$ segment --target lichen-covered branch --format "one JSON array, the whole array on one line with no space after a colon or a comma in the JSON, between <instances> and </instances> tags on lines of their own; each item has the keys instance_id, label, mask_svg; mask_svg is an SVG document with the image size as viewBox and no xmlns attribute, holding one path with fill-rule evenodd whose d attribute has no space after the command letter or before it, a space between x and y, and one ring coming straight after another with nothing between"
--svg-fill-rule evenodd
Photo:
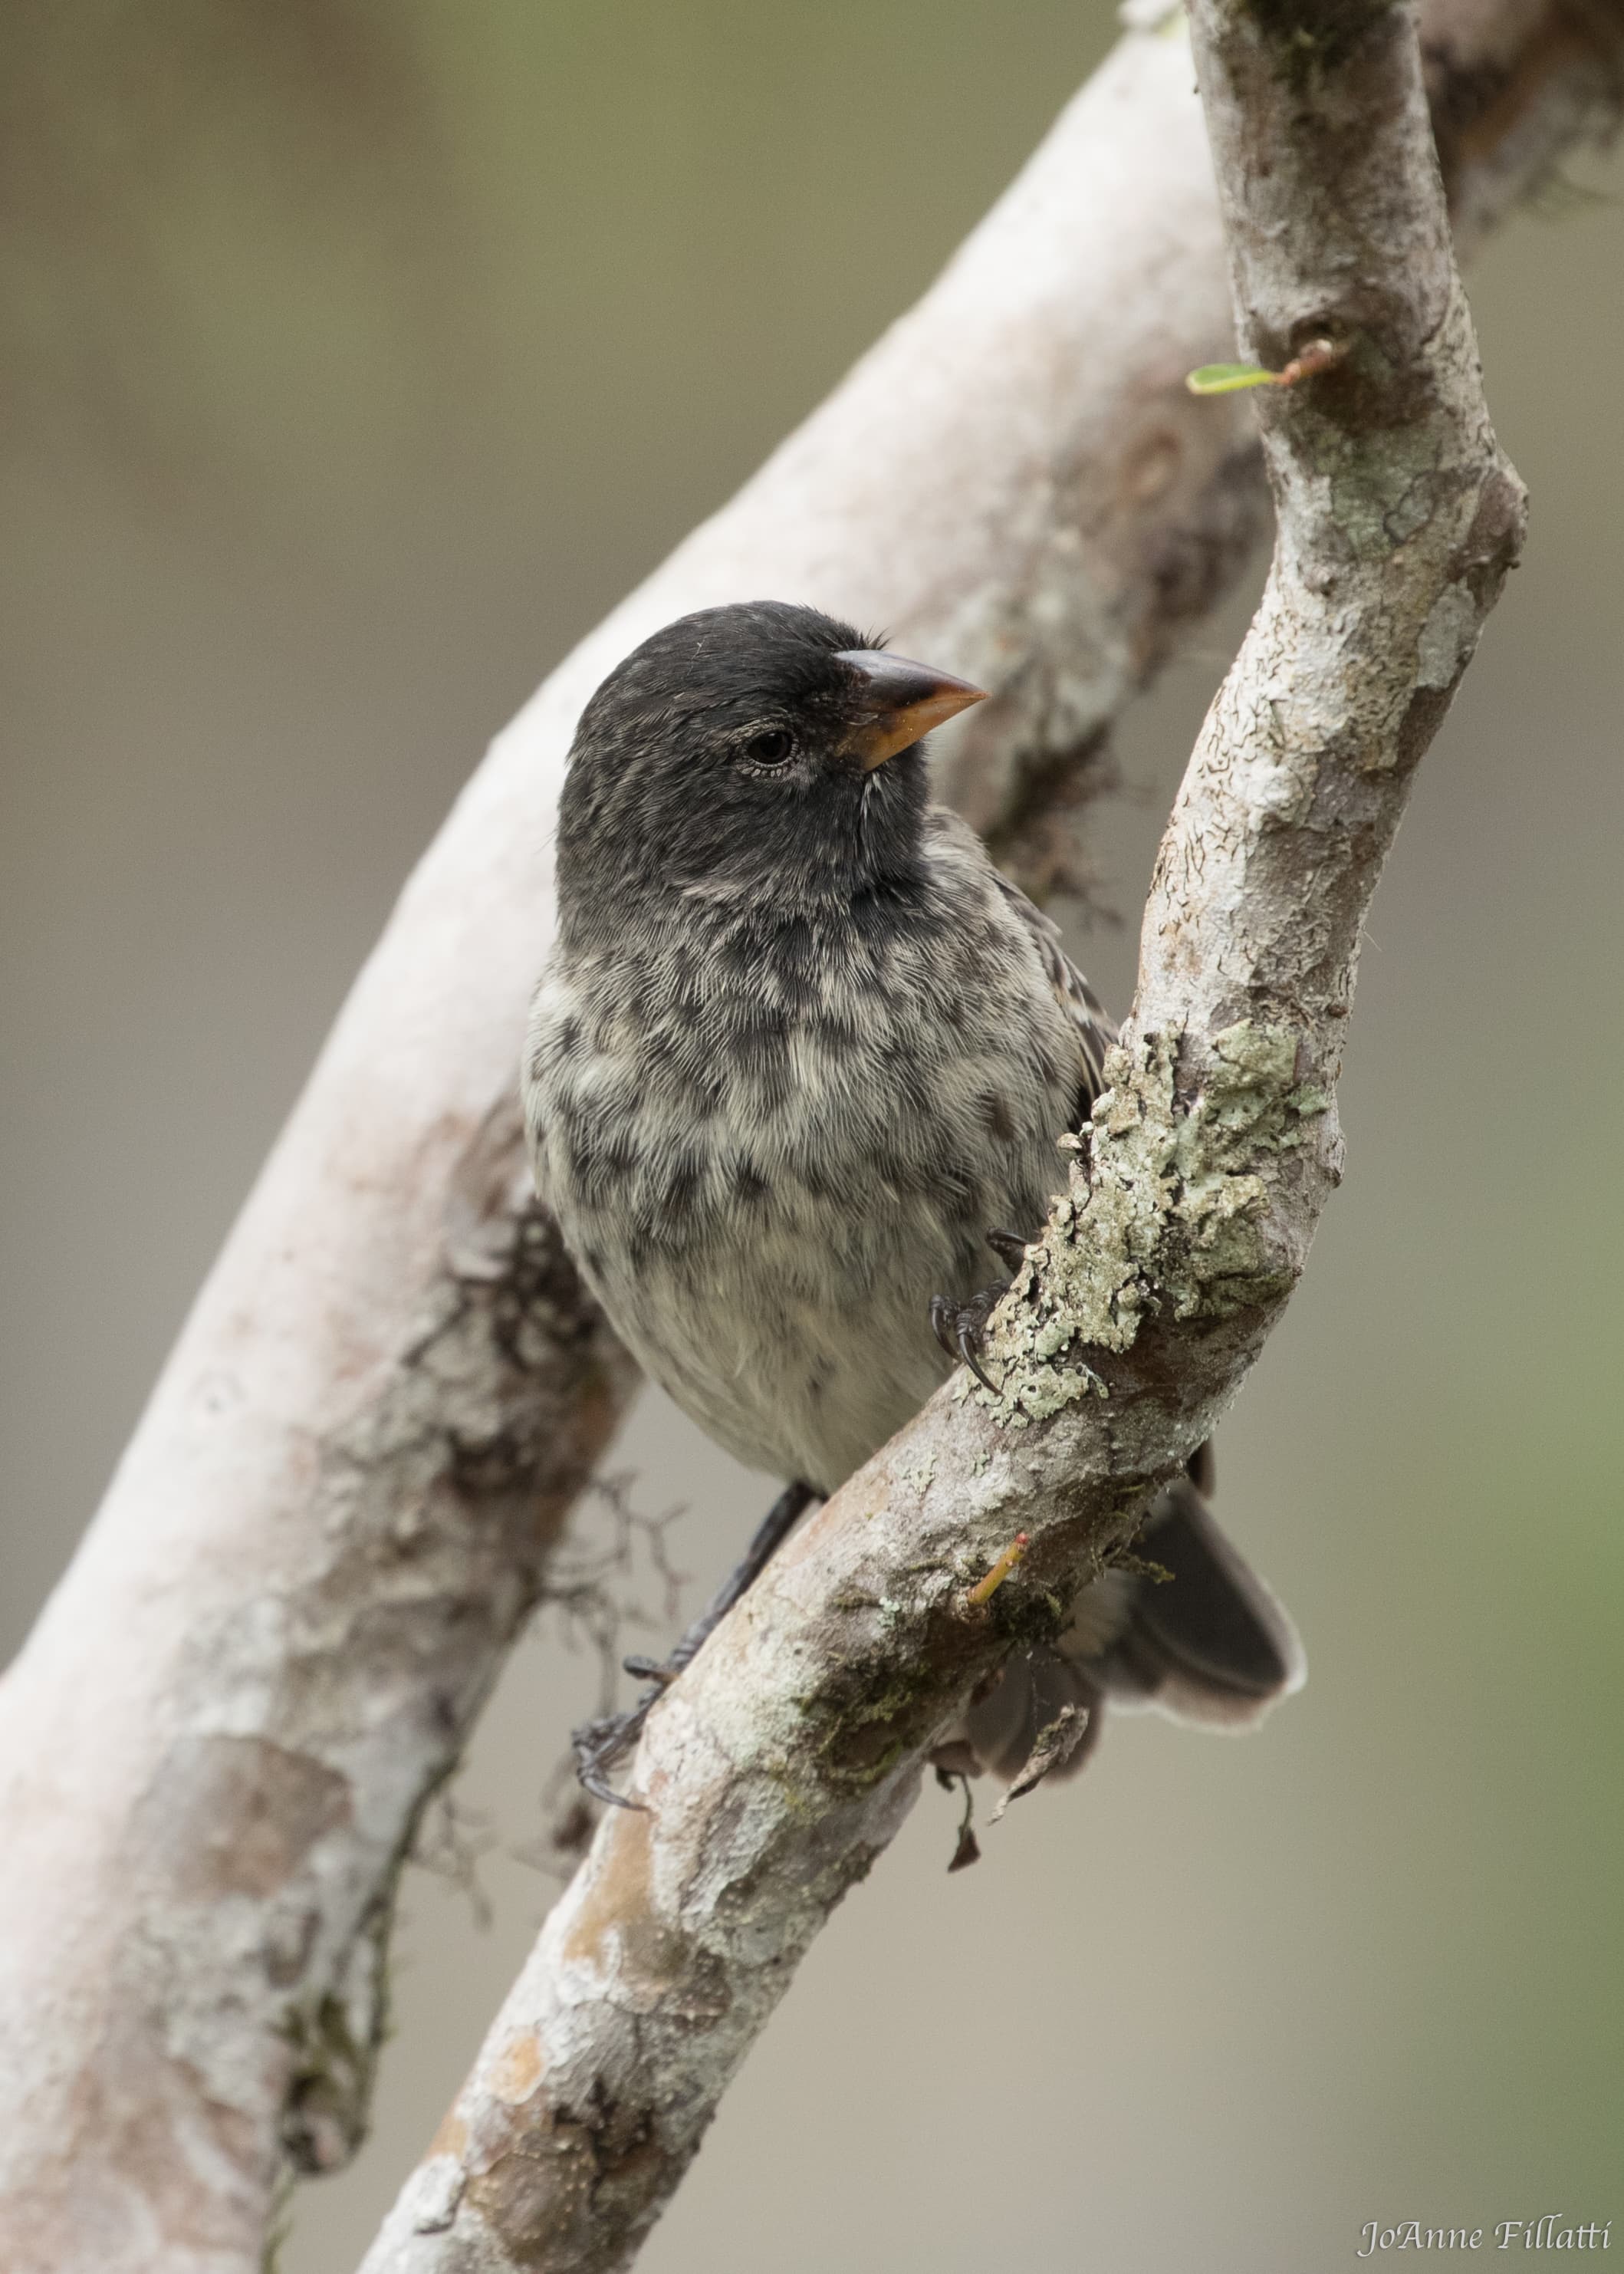
<instances>
[{"instance_id":1,"label":"lichen-covered branch","mask_svg":"<svg viewBox=\"0 0 1624 2274\"><path fill-rule=\"evenodd\" d=\"M1192 403L1182 373L1230 344L1212 181L1184 42L1160 28L1128 37L932 291L744 491L570 658L494 748L409 886L195 1311L76 1562L0 1691L0 1793L9 1839L0 1909L0 2227L18 2263L68 2274L237 2274L255 2265L278 2158L327 2169L360 2132L380 2017L374 1980L396 1871L424 1800L449 1770L537 1592L563 1512L626 1404L632 1380L526 1197L511 1091L525 995L548 942L550 817L576 713L604 670L658 621L707 602L775 592L876 624L997 690L945 762L952 794L1032 880L1054 882L1071 850L1053 816L1092 767L1121 704L1220 591L1262 521L1263 493L1246 405ZM1428 61L1459 208L1477 227L1618 109L1624 6L1609 0L1578 16L1552 0L1431 0Z\"/></svg>"},{"instance_id":2,"label":"lichen-covered branch","mask_svg":"<svg viewBox=\"0 0 1624 2274\"><path fill-rule=\"evenodd\" d=\"M1205 726L1164 840L1145 919L1139 995L1049 1229L993 1322L996 1397L957 1380L840 1491L734 1612L650 1720L634 1781L644 1812L612 1811L499 2016L459 2100L366 2260L366 2274L598 2274L624 2264L678 2182L724 2090L833 1904L871 1866L913 1800L930 1742L1013 1646L1056 1630L1076 1591L1127 1542L1150 1492L1207 1435L1290 1295L1341 1162L1335 1094L1362 922L1410 783L1522 541L1522 493L1491 431L1432 150L1412 15L1389 0L1192 0L1192 34L1229 237L1241 346L1274 370L1320 341L1320 374L1259 406L1279 531L1267 598ZM972 1593L1019 1526L1029 1549L989 1602Z\"/></svg>"}]
</instances>

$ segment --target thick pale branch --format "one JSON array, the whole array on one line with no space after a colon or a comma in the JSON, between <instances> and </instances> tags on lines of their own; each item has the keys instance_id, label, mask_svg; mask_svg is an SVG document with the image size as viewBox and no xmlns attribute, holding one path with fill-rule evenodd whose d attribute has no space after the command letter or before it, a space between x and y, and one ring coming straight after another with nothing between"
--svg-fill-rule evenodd
<instances>
[{"instance_id":1,"label":"thick pale branch","mask_svg":"<svg viewBox=\"0 0 1624 2274\"><path fill-rule=\"evenodd\" d=\"M0 1779L9 1838L0 1908L0 2222L19 2263L216 2274L253 2266L279 2152L316 2169L340 2160L362 2125L379 2012L372 1981L397 1864L425 1796L448 1770L538 1587L558 1523L630 1394L631 1379L525 1198L510 1096L525 992L547 943L549 818L577 708L603 670L657 621L709 601L775 591L876 623L997 689L947 762L955 796L1033 876L1053 878L1064 843L1048 825L1124 699L1223 584L1261 517L1246 409L1191 403L1181 374L1229 344L1212 184L1182 41L1156 33L1127 40L932 292L749 486L570 659L492 751L410 886L192 1318L79 1556L0 1693ZM1429 58L1462 214L1489 219L1574 136L1613 119L1621 41L1617 1L1584 19L1542 0L1436 0Z\"/></svg>"},{"instance_id":2,"label":"thick pale branch","mask_svg":"<svg viewBox=\"0 0 1624 2274\"><path fill-rule=\"evenodd\" d=\"M367 2274L610 2269L623 2264L678 2181L721 2094L831 1908L883 1849L914 1796L929 1743L1013 1645L1053 1632L1076 1591L1128 1537L1149 1493L1210 1430L1290 1294L1340 1161L1334 1092L1362 921L1411 780L1522 539L1522 492L1491 433L1433 156L1412 18L1381 0L1194 0L1192 35L1228 230L1242 341L1277 366L1314 338L1335 343L1334 367L1263 408L1280 531L1267 598L1204 729L1166 837L1146 917L1139 998L1049 1230L995 1323L1003 1393L966 1395L963 1375L836 1496L719 1631L650 1721L635 1780L647 1812L612 1813L513 1991L446 2126L367 2259ZM983 1607L969 1592L1019 1525L1032 1539L1026 1559Z\"/></svg>"}]
</instances>

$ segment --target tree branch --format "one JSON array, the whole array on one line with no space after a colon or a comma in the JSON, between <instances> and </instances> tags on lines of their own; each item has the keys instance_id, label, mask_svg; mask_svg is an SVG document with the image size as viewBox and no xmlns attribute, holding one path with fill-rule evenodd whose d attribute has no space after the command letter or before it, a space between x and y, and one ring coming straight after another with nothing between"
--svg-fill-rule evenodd
<instances>
[{"instance_id":1,"label":"tree branch","mask_svg":"<svg viewBox=\"0 0 1624 2274\"><path fill-rule=\"evenodd\" d=\"M1077 1590L1128 1541L1149 1495L1209 1433L1286 1304L1340 1165L1335 1093L1362 922L1413 778L1522 542L1522 493L1491 431L1429 130L1413 17L1387 0L1193 0L1191 29L1228 237L1241 348L1274 369L1304 355L1320 374L1259 403L1279 535L1266 599L1202 732L1163 844L1145 919L1139 994L1061 1202L994 1324L997 1397L956 1381L840 1492L734 1613L650 1719L637 1767L647 1813L611 1813L493 2027L466 2088L366 2261L366 2274L592 2274L623 2265L676 2186L725 2088L832 1906L883 1849L916 1794L927 1747L1013 1646L1056 1631ZM971 1593L1019 1525L1031 1545L989 1602Z\"/></svg>"},{"instance_id":2,"label":"tree branch","mask_svg":"<svg viewBox=\"0 0 1624 2274\"><path fill-rule=\"evenodd\" d=\"M765 470L568 661L495 748L409 886L191 1320L81 1552L0 1691L0 1784L10 1841L0 1903L0 2224L20 2263L202 2274L254 2265L279 2156L327 2169L360 2135L380 2019L375 1977L396 1873L424 1801L449 1770L538 1591L563 1513L624 1408L633 1381L525 1196L511 1094L523 1000L547 941L549 817L579 704L612 661L661 620L710 601L774 591L876 622L998 689L949 761L953 794L1029 874L1053 881L1067 854L1049 817L1088 770L1119 707L1222 587L1260 518L1245 407L1191 403L1181 374L1229 347L1209 170L1181 41L1148 33L1127 38L937 285ZM1615 0L1581 18L1547 0L1437 0L1433 96L1449 125L1461 210L1490 219L1572 139L1616 117L1624 15Z\"/></svg>"}]
</instances>

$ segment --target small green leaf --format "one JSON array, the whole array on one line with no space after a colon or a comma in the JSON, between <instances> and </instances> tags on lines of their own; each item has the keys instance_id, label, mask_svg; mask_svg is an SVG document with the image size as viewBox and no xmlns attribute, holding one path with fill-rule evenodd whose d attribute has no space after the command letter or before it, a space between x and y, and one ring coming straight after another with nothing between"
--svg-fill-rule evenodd
<instances>
[{"instance_id":1,"label":"small green leaf","mask_svg":"<svg viewBox=\"0 0 1624 2274\"><path fill-rule=\"evenodd\" d=\"M1219 395L1278 382L1278 375L1256 365L1238 364L1219 363L1201 366L1187 374L1185 384L1189 391L1199 395Z\"/></svg>"}]
</instances>

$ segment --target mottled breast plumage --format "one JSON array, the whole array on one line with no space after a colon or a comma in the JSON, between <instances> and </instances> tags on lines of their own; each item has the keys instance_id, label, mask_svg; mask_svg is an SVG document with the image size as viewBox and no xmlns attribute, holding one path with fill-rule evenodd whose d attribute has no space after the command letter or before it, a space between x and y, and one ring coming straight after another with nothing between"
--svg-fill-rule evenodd
<instances>
[{"instance_id":1,"label":"mottled breast plumage","mask_svg":"<svg viewBox=\"0 0 1624 2274\"><path fill-rule=\"evenodd\" d=\"M919 873L908 887L800 916L723 897L692 894L683 908L632 909L613 944L554 958L538 990L526 1064L526 1101L538 1183L596 1294L646 1369L718 1439L748 1464L830 1489L906 1420L949 1368L927 1322L932 1294L966 1299L993 1276L984 1234L996 1225L1034 1233L1064 1173L1056 1141L1078 1120L1096 1088L1105 1024L1045 919L998 877L973 833L945 811L921 816Z\"/></svg>"}]
</instances>

